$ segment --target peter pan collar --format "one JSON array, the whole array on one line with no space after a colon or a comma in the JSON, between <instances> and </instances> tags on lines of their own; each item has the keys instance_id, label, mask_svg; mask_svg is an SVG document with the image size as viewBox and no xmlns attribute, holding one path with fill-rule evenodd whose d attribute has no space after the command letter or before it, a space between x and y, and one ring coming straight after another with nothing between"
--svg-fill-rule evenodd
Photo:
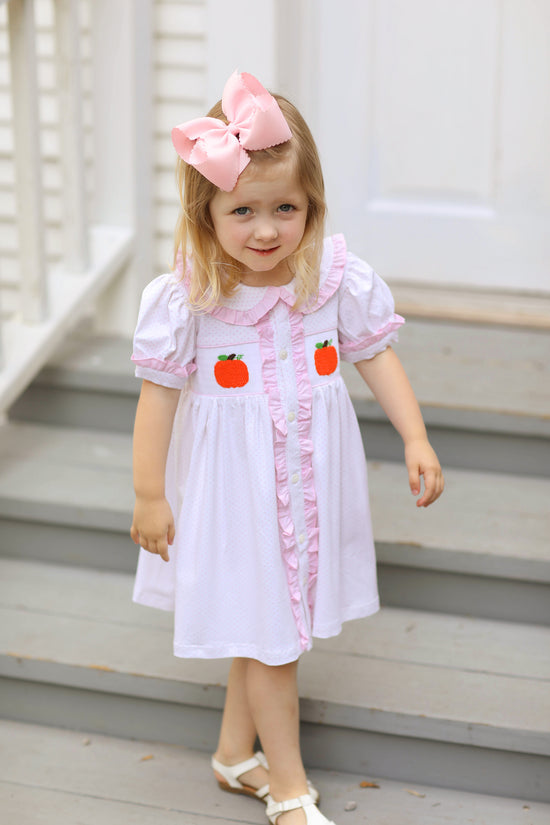
<instances>
[{"instance_id":1,"label":"peter pan collar","mask_svg":"<svg viewBox=\"0 0 550 825\"><path fill-rule=\"evenodd\" d=\"M254 325L281 300L291 308L295 302L294 281L284 286L251 287L241 284L231 296L207 311L210 315L230 324L247 326ZM336 292L342 279L346 257L346 245L343 235L339 234L325 238L321 262L319 291L315 301L296 311L302 314L310 314L318 309Z\"/></svg>"}]
</instances>

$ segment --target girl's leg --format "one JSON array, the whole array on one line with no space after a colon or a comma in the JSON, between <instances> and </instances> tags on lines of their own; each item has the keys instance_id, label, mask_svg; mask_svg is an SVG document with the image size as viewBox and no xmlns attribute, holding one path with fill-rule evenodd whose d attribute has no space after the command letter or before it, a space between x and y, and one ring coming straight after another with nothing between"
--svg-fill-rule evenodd
<instances>
[{"instance_id":1,"label":"girl's leg","mask_svg":"<svg viewBox=\"0 0 550 825\"><path fill-rule=\"evenodd\" d=\"M301 756L299 740L299 706L297 682L297 662L281 666L269 666L255 660L250 660L246 672L248 705L270 767L269 774L270 792L275 801L282 801L308 793L307 780ZM277 825L302 825L305 821L304 811L300 809L282 814L277 821Z\"/></svg>"},{"instance_id":2,"label":"girl's leg","mask_svg":"<svg viewBox=\"0 0 550 825\"><path fill-rule=\"evenodd\" d=\"M214 756L221 763L229 766L237 764L246 760L253 756L257 732L250 708L247 695L247 671L250 659L234 658L229 675L223 717L217 750ZM256 789L261 787L269 781L267 773L263 767L257 767L241 776L238 780Z\"/></svg>"}]
</instances>

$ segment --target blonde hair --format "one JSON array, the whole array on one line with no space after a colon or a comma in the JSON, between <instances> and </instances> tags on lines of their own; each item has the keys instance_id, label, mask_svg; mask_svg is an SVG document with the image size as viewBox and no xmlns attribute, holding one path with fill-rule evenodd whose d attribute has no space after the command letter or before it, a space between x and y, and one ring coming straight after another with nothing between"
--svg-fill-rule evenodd
<instances>
[{"instance_id":1,"label":"blonde hair","mask_svg":"<svg viewBox=\"0 0 550 825\"><path fill-rule=\"evenodd\" d=\"M217 240L209 209L210 202L218 189L192 166L178 158L176 173L181 205L175 233L174 267L176 268L180 257L189 264L182 269L190 284L189 297L191 306L195 309L205 311L233 293L242 278L243 266L227 254ZM316 145L306 122L293 104L280 95L274 95L291 129L292 138L284 143L264 150L250 151L251 164L291 159L295 167L298 180L308 199L308 209L304 233L298 248L289 258L289 268L296 277L296 300L294 308L308 304L318 293L320 263L322 254L326 209L323 175ZM219 102L209 111L208 116L227 122Z\"/></svg>"}]
</instances>

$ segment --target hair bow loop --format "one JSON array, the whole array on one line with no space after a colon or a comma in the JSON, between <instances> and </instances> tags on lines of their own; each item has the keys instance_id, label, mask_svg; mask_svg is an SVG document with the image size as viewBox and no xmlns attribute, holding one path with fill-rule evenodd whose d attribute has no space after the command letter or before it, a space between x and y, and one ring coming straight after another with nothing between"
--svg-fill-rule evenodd
<instances>
[{"instance_id":1,"label":"hair bow loop","mask_svg":"<svg viewBox=\"0 0 550 825\"><path fill-rule=\"evenodd\" d=\"M250 74L235 72L227 81L222 98L222 109L229 122L225 124L217 118L205 117L191 120L172 129L172 140L177 154L223 191L231 191L235 186L239 176L251 160L246 150L260 150L285 142L293 135L275 98Z\"/></svg>"}]
</instances>

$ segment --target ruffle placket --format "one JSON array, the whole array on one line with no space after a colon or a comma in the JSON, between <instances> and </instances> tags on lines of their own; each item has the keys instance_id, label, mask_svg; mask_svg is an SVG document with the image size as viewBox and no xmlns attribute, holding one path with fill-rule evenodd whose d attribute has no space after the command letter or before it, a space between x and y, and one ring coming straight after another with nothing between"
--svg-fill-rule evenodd
<instances>
[{"instance_id":1,"label":"ruffle placket","mask_svg":"<svg viewBox=\"0 0 550 825\"><path fill-rule=\"evenodd\" d=\"M286 444L288 431L285 414L278 385L274 337L274 332L268 314L258 321L257 328L260 338L263 380L268 397L268 404L274 427L274 449L278 521L281 549L291 601L291 607L299 635L301 650L307 649L310 642L310 635L305 624L301 604L302 598L300 588L294 524L291 511L288 470L286 459ZM300 408L299 418L303 415Z\"/></svg>"},{"instance_id":2,"label":"ruffle placket","mask_svg":"<svg viewBox=\"0 0 550 825\"><path fill-rule=\"evenodd\" d=\"M302 651L309 648L312 634L304 622L305 611L302 607L297 546L292 515L286 452L288 428L277 377L277 364L274 332L268 313L279 300L287 304L298 399L297 421L308 557L307 603L312 628L318 572L319 540L318 510L313 470L313 443L311 435L313 394L307 366L303 315L314 311L333 295L341 282L346 256L346 246L343 236L339 235L332 238L332 257L325 277L314 305L297 312L291 310L295 297L284 288L270 288L253 311L240 316L240 323L255 323L260 339L263 378L274 428L274 448L279 534L293 614L299 634ZM223 313L223 320L236 322L227 309Z\"/></svg>"},{"instance_id":3,"label":"ruffle placket","mask_svg":"<svg viewBox=\"0 0 550 825\"><path fill-rule=\"evenodd\" d=\"M298 433L300 446L302 483L304 496L306 529L308 541L308 603L312 626L318 569L319 535L317 499L313 471L313 442L311 436L312 414L312 388L308 373L305 348L305 340L302 315L291 312L289 317L291 329L291 337L298 392Z\"/></svg>"}]
</instances>

